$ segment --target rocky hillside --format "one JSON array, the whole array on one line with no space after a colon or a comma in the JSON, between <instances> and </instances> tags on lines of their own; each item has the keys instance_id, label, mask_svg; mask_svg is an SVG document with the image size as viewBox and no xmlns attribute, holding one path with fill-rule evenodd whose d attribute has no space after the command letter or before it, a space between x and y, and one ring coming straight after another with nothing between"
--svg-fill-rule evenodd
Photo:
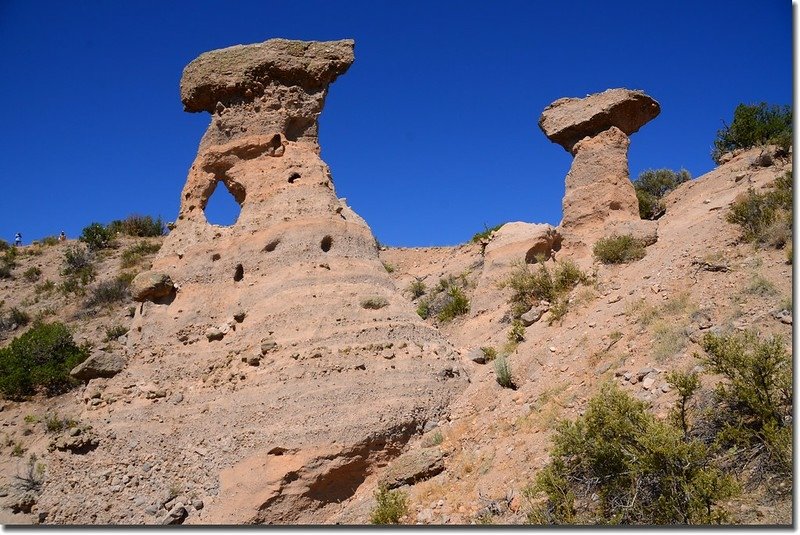
<instances>
[{"instance_id":1,"label":"rocky hillside","mask_svg":"<svg viewBox=\"0 0 800 535\"><path fill-rule=\"evenodd\" d=\"M413 524L525 523L532 506L523 493L549 461L557 421L579 418L602 384L613 383L665 419L679 397L667 380L668 371L699 369L703 334L748 331L780 335L791 352L791 265L784 250L742 242L741 228L726 221L732 203L749 191L764 191L791 167L791 156L769 147L736 152L713 172L681 185L664 198L666 213L656 221L641 220L627 162L628 137L658 115L661 106L644 92L615 89L580 99L559 99L545 110L539 124L546 136L572 154L560 226L511 222L471 243L454 247L379 248L366 222L336 196L331 173L319 156L317 122L330 84L353 63L353 42L270 41L205 53L184 69L180 92L186 111L212 114L181 196L178 220L165 238L121 238L89 259L96 277L81 279L75 242L20 247L1 286L0 348L39 322L63 321L91 357L72 372L79 385L65 394L2 400L0 457L2 523L112 524L370 523L385 496L406 497L396 521ZM722 504L736 523L791 523L790 480L777 496L758 486ZM237 222L228 228L208 224L204 205L221 182L243 208ZM637 257L619 265L600 262L594 252L598 241L625 235L641 247ZM535 302L515 292L515 283L544 270L570 280ZM704 374L702 386L709 391L720 378Z\"/></svg>"}]
</instances>

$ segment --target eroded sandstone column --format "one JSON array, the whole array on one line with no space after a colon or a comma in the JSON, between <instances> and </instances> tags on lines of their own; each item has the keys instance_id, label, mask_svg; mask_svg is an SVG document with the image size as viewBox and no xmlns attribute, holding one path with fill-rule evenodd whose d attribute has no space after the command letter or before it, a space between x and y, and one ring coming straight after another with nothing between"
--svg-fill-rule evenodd
<instances>
[{"instance_id":1,"label":"eroded sandstone column","mask_svg":"<svg viewBox=\"0 0 800 535\"><path fill-rule=\"evenodd\" d=\"M181 196L179 216L149 272L139 275L134 286L139 303L128 336L128 368L102 386L119 401L106 416L90 420L99 434L112 433L121 439L103 441L93 455L115 473L147 463L159 465L129 493L126 487L113 502L96 503L91 497L69 501L74 488L59 482L80 481L79 488L92 486L90 464L80 459L48 468L54 482L43 494L54 522L90 522L91 513L103 509L103 518L126 518L126 524L170 522L166 509L131 508L134 490L142 504L156 504L168 487L205 500L202 511L186 506L179 521L189 523L323 522L351 496L379 464L400 453L406 442L429 422L441 419L452 396L465 386L465 377L451 345L432 327L424 323L394 285L379 258L375 239L368 225L336 195L330 171L319 155L317 120L330 84L353 63L353 41L305 42L274 39L260 44L232 47L203 54L186 67L180 86L185 110L212 114ZM216 187L227 187L242 208L236 223L226 227L208 224L203 210Z\"/></svg>"},{"instance_id":2,"label":"eroded sandstone column","mask_svg":"<svg viewBox=\"0 0 800 535\"><path fill-rule=\"evenodd\" d=\"M623 89L612 89L582 98L562 98L549 105L540 116L539 126L550 140L561 145L575 157L566 179L561 228L568 234L576 235L597 233L608 234L615 232L636 234L650 242L655 231L653 223L640 221L636 195L629 176L627 153L630 141L629 136L660 113L660 104L642 92Z\"/></svg>"}]
</instances>

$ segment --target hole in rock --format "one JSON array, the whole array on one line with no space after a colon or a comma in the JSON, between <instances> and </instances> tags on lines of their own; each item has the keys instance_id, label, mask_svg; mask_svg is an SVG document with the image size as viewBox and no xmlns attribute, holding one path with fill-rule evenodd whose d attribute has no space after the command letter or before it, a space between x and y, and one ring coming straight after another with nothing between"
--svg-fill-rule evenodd
<instances>
[{"instance_id":1,"label":"hole in rock","mask_svg":"<svg viewBox=\"0 0 800 535\"><path fill-rule=\"evenodd\" d=\"M327 252L331 249L332 243L332 238L330 235L326 235L320 242L320 246L323 252Z\"/></svg>"},{"instance_id":2,"label":"hole in rock","mask_svg":"<svg viewBox=\"0 0 800 535\"><path fill-rule=\"evenodd\" d=\"M289 176L288 181L290 183L295 183L296 180L302 177L301 176L299 173L294 172Z\"/></svg>"},{"instance_id":3,"label":"hole in rock","mask_svg":"<svg viewBox=\"0 0 800 535\"><path fill-rule=\"evenodd\" d=\"M280 239L275 239L268 243L263 249L264 252L273 252L276 248L279 243L280 243Z\"/></svg>"},{"instance_id":4,"label":"hole in rock","mask_svg":"<svg viewBox=\"0 0 800 535\"><path fill-rule=\"evenodd\" d=\"M238 282L242 280L244 276L244 270L242 264L237 264L233 278L235 282Z\"/></svg>"},{"instance_id":5,"label":"hole in rock","mask_svg":"<svg viewBox=\"0 0 800 535\"><path fill-rule=\"evenodd\" d=\"M616 201L612 201L609 206L610 209L613 210L618 210L622 208L622 206L620 202Z\"/></svg>"},{"instance_id":6,"label":"hole in rock","mask_svg":"<svg viewBox=\"0 0 800 535\"><path fill-rule=\"evenodd\" d=\"M204 210L206 218L210 224L224 226L231 226L235 224L241 211L241 207L230 192L223 182L218 182L208 201Z\"/></svg>"},{"instance_id":7,"label":"hole in rock","mask_svg":"<svg viewBox=\"0 0 800 535\"><path fill-rule=\"evenodd\" d=\"M222 256L218 253L213 253L211 259L213 260L211 261L216 261L220 259L221 257Z\"/></svg>"}]
</instances>

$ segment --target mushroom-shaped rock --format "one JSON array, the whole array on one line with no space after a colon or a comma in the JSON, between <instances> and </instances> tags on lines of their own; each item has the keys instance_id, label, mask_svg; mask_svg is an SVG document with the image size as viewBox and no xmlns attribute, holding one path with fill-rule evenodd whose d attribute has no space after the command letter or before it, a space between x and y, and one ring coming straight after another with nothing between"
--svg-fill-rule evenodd
<instances>
[{"instance_id":1,"label":"mushroom-shaped rock","mask_svg":"<svg viewBox=\"0 0 800 535\"><path fill-rule=\"evenodd\" d=\"M239 45L203 53L184 68L180 85L182 101L186 111L193 112L206 111L213 114L219 101L226 108L235 100L252 100L269 90L268 85L299 86L311 93L325 88L348 69L354 60L354 40L344 40L324 42L271 39L262 43L247 45Z\"/></svg>"},{"instance_id":2,"label":"mushroom-shaped rock","mask_svg":"<svg viewBox=\"0 0 800 535\"><path fill-rule=\"evenodd\" d=\"M307 42L282 39L272 39L262 43L236 46L204 53L184 68L181 83L181 97L185 110L191 112L207 111L213 115L212 126L204 136L201 148L235 142L256 135L274 136L282 132L284 139L291 141L302 139L317 144L317 120L322 110L329 85L354 62L354 41ZM281 154L281 148L271 154Z\"/></svg>"},{"instance_id":3,"label":"mushroom-shaped rock","mask_svg":"<svg viewBox=\"0 0 800 535\"><path fill-rule=\"evenodd\" d=\"M139 274L131 281L130 291L134 300L139 302L150 301L154 301L167 296L171 294L175 288L170 276L161 272L153 271L147 271Z\"/></svg>"},{"instance_id":4,"label":"mushroom-shaped rock","mask_svg":"<svg viewBox=\"0 0 800 535\"><path fill-rule=\"evenodd\" d=\"M576 143L585 137L592 137L612 127L616 127L627 135L637 132L642 126L660 114L660 104L642 91L620 88L611 89L582 98L560 98L545 108L538 122L541 129L550 140L559 144L572 153Z\"/></svg>"}]
</instances>

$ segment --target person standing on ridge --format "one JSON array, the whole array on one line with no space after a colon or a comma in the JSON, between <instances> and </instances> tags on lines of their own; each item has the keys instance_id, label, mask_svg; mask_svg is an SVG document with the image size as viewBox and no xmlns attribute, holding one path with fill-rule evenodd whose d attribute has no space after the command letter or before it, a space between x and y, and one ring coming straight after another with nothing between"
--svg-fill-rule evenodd
<instances>
[{"instance_id":1,"label":"person standing on ridge","mask_svg":"<svg viewBox=\"0 0 800 535\"><path fill-rule=\"evenodd\" d=\"M15 236L14 243L15 246L20 246L22 243L22 238L21 233L17 232Z\"/></svg>"},{"instance_id":2,"label":"person standing on ridge","mask_svg":"<svg viewBox=\"0 0 800 535\"><path fill-rule=\"evenodd\" d=\"M64 231L61 231L58 237L58 241L61 242L67 241L66 240L66 236Z\"/></svg>"}]
</instances>

